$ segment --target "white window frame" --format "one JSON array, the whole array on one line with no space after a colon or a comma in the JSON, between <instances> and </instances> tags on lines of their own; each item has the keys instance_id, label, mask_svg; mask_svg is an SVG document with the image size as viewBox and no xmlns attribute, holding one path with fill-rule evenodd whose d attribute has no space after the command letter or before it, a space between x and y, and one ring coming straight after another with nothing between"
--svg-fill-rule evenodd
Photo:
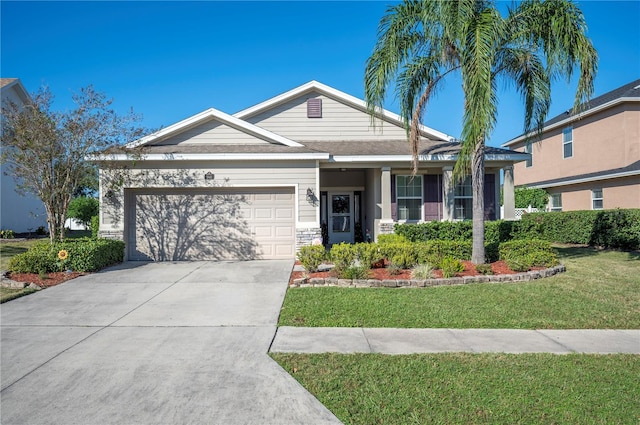
<instances>
[{"instance_id":1,"label":"white window frame","mask_svg":"<svg viewBox=\"0 0 640 425\"><path fill-rule=\"evenodd\" d=\"M562 196L561 192L556 194L550 194L549 197L549 210L553 212L557 211L558 212L562 211ZM558 200L555 203L554 200Z\"/></svg>"},{"instance_id":2,"label":"white window frame","mask_svg":"<svg viewBox=\"0 0 640 425\"><path fill-rule=\"evenodd\" d=\"M420 186L420 196L400 196L399 193L400 181L406 179L407 183L411 181L412 175L396 175L395 181L396 187L396 221L401 222L413 222L422 221L424 216L424 202L423 198L424 188L423 176L419 175L413 176L414 181L419 178ZM400 200L420 200L420 207L419 218L415 219L401 218Z\"/></svg>"},{"instance_id":3,"label":"white window frame","mask_svg":"<svg viewBox=\"0 0 640 425\"><path fill-rule=\"evenodd\" d=\"M596 188L598 189L592 189L591 192L592 203L591 201L592 206L592 210L600 210L604 209L603 194L603 189L601 188ZM601 202L600 207L596 207L595 204L596 200ZM596 196L596 192L600 192L599 195L601 196L597 197Z\"/></svg>"},{"instance_id":4,"label":"white window frame","mask_svg":"<svg viewBox=\"0 0 640 425\"><path fill-rule=\"evenodd\" d=\"M573 128L574 127L570 126L563 129L562 134L562 151L563 159L573 158ZM566 153L566 146L569 145L571 150L571 154L567 156Z\"/></svg>"},{"instance_id":5,"label":"white window frame","mask_svg":"<svg viewBox=\"0 0 640 425\"><path fill-rule=\"evenodd\" d=\"M454 196L453 203L454 201L453 218L455 220L461 221L466 220L471 220L473 215L473 190L472 181L470 176L467 176L464 181L455 185L454 190ZM463 209L462 217L460 217L458 213L458 209L456 206L458 200L471 200L471 206L469 210ZM468 186L470 190L470 195L462 195L458 194L458 189L465 186Z\"/></svg>"},{"instance_id":6,"label":"white window frame","mask_svg":"<svg viewBox=\"0 0 640 425\"><path fill-rule=\"evenodd\" d=\"M533 163L532 154L532 145L530 141L525 142L524 152L531 155L531 158L526 160L525 165L526 168L528 168L532 167Z\"/></svg>"}]
</instances>

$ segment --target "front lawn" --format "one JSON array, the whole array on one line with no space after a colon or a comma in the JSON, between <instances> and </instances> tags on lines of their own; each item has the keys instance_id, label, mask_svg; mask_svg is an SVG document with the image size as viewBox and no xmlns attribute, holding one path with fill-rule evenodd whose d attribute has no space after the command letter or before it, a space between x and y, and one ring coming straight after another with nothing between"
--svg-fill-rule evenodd
<instances>
[{"instance_id":1,"label":"front lawn","mask_svg":"<svg viewBox=\"0 0 640 425\"><path fill-rule=\"evenodd\" d=\"M640 329L640 254L635 252L599 251L589 248L562 248L557 249L560 260L567 266L567 272L549 278L523 283L476 284L463 286L401 289L395 288L301 288L288 290L279 321L279 326L376 327L426 328L502 328L525 329Z\"/></svg>"},{"instance_id":2,"label":"front lawn","mask_svg":"<svg viewBox=\"0 0 640 425\"><path fill-rule=\"evenodd\" d=\"M32 239L17 241L13 241L11 239L0 241L0 270L7 270L8 265L10 258L18 254L24 253L32 246L42 239Z\"/></svg>"},{"instance_id":3,"label":"front lawn","mask_svg":"<svg viewBox=\"0 0 640 425\"><path fill-rule=\"evenodd\" d=\"M315 396L345 424L516 424L637 424L640 417L640 405L637 400L640 356L630 355L482 354L454 353L450 354L391 356L371 354L342 355L334 354L301 355L289 354L270 354L276 361Z\"/></svg>"},{"instance_id":4,"label":"front lawn","mask_svg":"<svg viewBox=\"0 0 640 425\"><path fill-rule=\"evenodd\" d=\"M0 287L0 303L6 302L22 296L30 294L36 291L36 290L29 288L19 289L15 289Z\"/></svg>"}]
</instances>

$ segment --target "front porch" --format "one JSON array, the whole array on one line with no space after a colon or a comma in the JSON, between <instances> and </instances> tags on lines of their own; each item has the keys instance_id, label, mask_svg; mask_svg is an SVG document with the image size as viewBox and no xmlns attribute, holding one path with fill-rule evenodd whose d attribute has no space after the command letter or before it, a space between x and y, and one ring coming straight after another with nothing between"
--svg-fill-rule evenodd
<instances>
[{"instance_id":1,"label":"front porch","mask_svg":"<svg viewBox=\"0 0 640 425\"><path fill-rule=\"evenodd\" d=\"M395 223L416 223L437 220L464 220L471 219L472 198L470 180L456 185L452 178L453 166L449 164L423 168L412 178L407 163L380 166L372 164L358 167L347 167L334 164L321 164L319 171L318 194L319 222L324 244L349 243L368 241L376 241L380 234L392 233ZM493 164L485 169L485 220L505 219L514 220L513 166L504 164ZM504 216L500 216L500 170L504 170Z\"/></svg>"}]
</instances>

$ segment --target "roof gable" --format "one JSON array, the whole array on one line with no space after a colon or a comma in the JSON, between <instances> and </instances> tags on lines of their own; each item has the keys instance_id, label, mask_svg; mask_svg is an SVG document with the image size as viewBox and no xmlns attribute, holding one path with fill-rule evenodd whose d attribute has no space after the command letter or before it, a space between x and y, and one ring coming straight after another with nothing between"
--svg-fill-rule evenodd
<instances>
[{"instance_id":1,"label":"roof gable","mask_svg":"<svg viewBox=\"0 0 640 425\"><path fill-rule=\"evenodd\" d=\"M209 124L209 130L213 130L212 121L223 125L217 128L226 129L231 129L242 134L257 138L256 143L260 143L259 140L270 143L293 147L298 147L302 146L297 142L254 125L213 108L209 109L142 138L127 145L128 148L157 145L167 145L165 144L188 142L184 137L180 137L181 134L194 129L200 126L201 128Z\"/></svg>"}]
</instances>

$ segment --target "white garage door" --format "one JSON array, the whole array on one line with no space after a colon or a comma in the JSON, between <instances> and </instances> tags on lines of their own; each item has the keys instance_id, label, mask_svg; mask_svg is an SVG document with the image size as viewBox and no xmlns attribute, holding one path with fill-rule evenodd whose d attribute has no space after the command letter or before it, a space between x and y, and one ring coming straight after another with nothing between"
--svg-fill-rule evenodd
<instances>
[{"instance_id":1,"label":"white garage door","mask_svg":"<svg viewBox=\"0 0 640 425\"><path fill-rule=\"evenodd\" d=\"M195 260L259 259L287 259L295 257L294 196L293 188L257 188L253 189L208 189L128 190L126 195L128 260L174 261Z\"/></svg>"}]
</instances>

